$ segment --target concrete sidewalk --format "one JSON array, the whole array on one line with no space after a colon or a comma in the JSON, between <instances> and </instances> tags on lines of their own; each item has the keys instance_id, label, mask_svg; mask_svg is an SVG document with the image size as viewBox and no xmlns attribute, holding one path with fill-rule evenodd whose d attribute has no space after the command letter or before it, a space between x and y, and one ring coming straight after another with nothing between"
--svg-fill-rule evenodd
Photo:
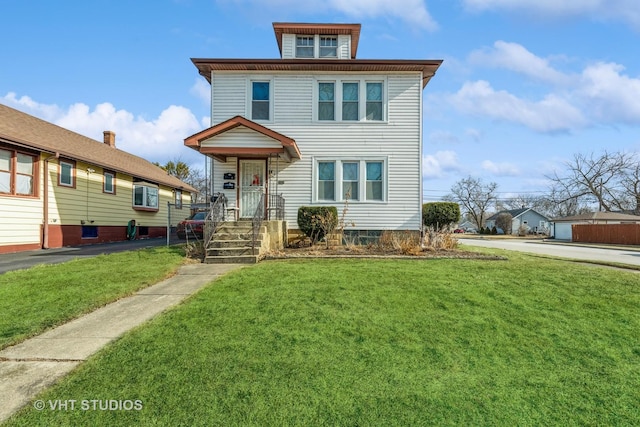
<instances>
[{"instance_id":1,"label":"concrete sidewalk","mask_svg":"<svg viewBox=\"0 0 640 427\"><path fill-rule=\"evenodd\" d=\"M218 277L228 272L246 266L237 264L189 264L181 267L176 275L157 284L146 288L129 297L124 298L33 338L0 351L0 423L4 421L33 398L41 391L69 372L90 356L131 329L154 317L168 308L176 305Z\"/></svg>"}]
</instances>

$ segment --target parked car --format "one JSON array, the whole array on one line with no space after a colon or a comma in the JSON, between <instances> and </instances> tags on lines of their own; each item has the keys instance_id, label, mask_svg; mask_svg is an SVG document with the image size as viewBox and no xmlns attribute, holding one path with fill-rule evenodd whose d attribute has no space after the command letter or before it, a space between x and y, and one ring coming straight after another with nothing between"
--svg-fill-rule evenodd
<instances>
[{"instance_id":1,"label":"parked car","mask_svg":"<svg viewBox=\"0 0 640 427\"><path fill-rule=\"evenodd\" d=\"M456 233L465 233L465 230L460 228L455 229L453 232Z\"/></svg>"},{"instance_id":2,"label":"parked car","mask_svg":"<svg viewBox=\"0 0 640 427\"><path fill-rule=\"evenodd\" d=\"M203 238L204 230L204 222L208 212L196 212L186 219L177 224L177 237L180 239L185 239L187 236L197 238Z\"/></svg>"}]
</instances>

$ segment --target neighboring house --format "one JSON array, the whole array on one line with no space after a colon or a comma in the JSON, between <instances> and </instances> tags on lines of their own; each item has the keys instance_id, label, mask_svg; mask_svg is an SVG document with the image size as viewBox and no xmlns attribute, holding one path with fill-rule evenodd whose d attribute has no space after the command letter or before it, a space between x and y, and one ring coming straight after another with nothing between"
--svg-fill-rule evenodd
<instances>
[{"instance_id":1,"label":"neighboring house","mask_svg":"<svg viewBox=\"0 0 640 427\"><path fill-rule=\"evenodd\" d=\"M512 217L511 226L511 234L517 234L521 226L524 226L527 232L542 233L548 234L550 230L550 220L545 216L530 208L520 208L522 209L504 210L493 215L486 220L486 226L490 228L497 227L496 222L500 214L510 214Z\"/></svg>"},{"instance_id":2,"label":"neighboring house","mask_svg":"<svg viewBox=\"0 0 640 427\"><path fill-rule=\"evenodd\" d=\"M572 231L572 225L579 224L640 224L640 216L611 212L595 212L552 219L551 236L559 240L573 240Z\"/></svg>"},{"instance_id":3,"label":"neighboring house","mask_svg":"<svg viewBox=\"0 0 640 427\"><path fill-rule=\"evenodd\" d=\"M285 198L284 218L290 230L297 229L297 214L299 206L318 205L333 205L340 213L348 200L347 225L355 234L375 236L383 230L421 230L423 90L440 65L442 60L366 60L356 59L361 28L359 24L318 24L274 23L273 27L281 59L192 59L200 74L211 84L212 104L211 127L185 139L186 145L212 158L212 192L223 192L241 219L253 217L262 195L266 193L267 212L273 207L275 195Z\"/></svg>"},{"instance_id":4,"label":"neighboring house","mask_svg":"<svg viewBox=\"0 0 640 427\"><path fill-rule=\"evenodd\" d=\"M126 240L130 221L134 220L137 227L137 237L152 237L165 236L167 227L167 202L181 203L183 196L190 203L190 195L195 189L141 158L115 148L115 133L104 131L104 143L86 137L0 104L0 253L92 243Z\"/></svg>"},{"instance_id":5,"label":"neighboring house","mask_svg":"<svg viewBox=\"0 0 640 427\"><path fill-rule=\"evenodd\" d=\"M465 220L464 222L458 224L457 228L464 230L466 231L464 232L477 232L477 228L475 224L469 220Z\"/></svg>"}]
</instances>

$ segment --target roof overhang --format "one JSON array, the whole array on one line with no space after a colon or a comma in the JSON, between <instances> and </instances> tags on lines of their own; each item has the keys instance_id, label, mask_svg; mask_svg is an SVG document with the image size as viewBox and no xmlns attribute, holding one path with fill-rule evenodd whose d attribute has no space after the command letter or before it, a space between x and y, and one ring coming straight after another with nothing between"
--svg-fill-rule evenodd
<instances>
[{"instance_id":1,"label":"roof overhang","mask_svg":"<svg viewBox=\"0 0 640 427\"><path fill-rule=\"evenodd\" d=\"M350 54L352 59L356 58L361 28L361 24L333 24L311 23L290 23L274 22L273 25L275 35L281 56L282 56L282 34L309 35L313 35L317 34L330 36L337 35L342 35L346 34L351 36L351 50Z\"/></svg>"},{"instance_id":2,"label":"roof overhang","mask_svg":"<svg viewBox=\"0 0 640 427\"><path fill-rule=\"evenodd\" d=\"M287 161L301 158L301 154L295 140L241 116L237 116L213 126L189 137L183 141L186 146L196 150L203 154L210 156L222 161L226 161L227 157L260 158L268 157L272 155L277 155ZM250 145L238 147L231 147L203 146L202 142L241 126L254 131L278 142L279 147L254 147Z\"/></svg>"},{"instance_id":3,"label":"roof overhang","mask_svg":"<svg viewBox=\"0 0 640 427\"><path fill-rule=\"evenodd\" d=\"M422 73L423 88L427 85L443 61L439 60L334 60L310 59L227 59L193 58L191 60L198 69L200 74L211 84L211 72L303 72L314 73L318 72L331 73L353 72L358 73L403 73L418 72Z\"/></svg>"}]
</instances>

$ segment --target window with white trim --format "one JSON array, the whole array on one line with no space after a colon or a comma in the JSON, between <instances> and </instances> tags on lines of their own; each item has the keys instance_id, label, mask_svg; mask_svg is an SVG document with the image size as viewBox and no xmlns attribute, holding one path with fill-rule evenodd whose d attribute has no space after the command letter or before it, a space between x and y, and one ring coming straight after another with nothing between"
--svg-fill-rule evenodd
<instances>
[{"instance_id":1,"label":"window with white trim","mask_svg":"<svg viewBox=\"0 0 640 427\"><path fill-rule=\"evenodd\" d=\"M327 76L327 79L318 79L316 89L314 93L314 116L316 121L382 122L386 120L387 114L388 102L385 90L386 80L376 80L375 76L365 77L358 79L348 79L343 80L339 77Z\"/></svg>"},{"instance_id":2,"label":"window with white trim","mask_svg":"<svg viewBox=\"0 0 640 427\"><path fill-rule=\"evenodd\" d=\"M175 192L175 201L174 199L176 209L182 209L182 191L178 189L176 189Z\"/></svg>"},{"instance_id":3,"label":"window with white trim","mask_svg":"<svg viewBox=\"0 0 640 427\"><path fill-rule=\"evenodd\" d=\"M315 202L339 201L370 202L384 202L386 198L386 160L378 158L365 159L317 159L315 165Z\"/></svg>"},{"instance_id":4,"label":"window with white trim","mask_svg":"<svg viewBox=\"0 0 640 427\"><path fill-rule=\"evenodd\" d=\"M335 162L331 161L322 161L317 164L318 175L317 194L317 200L330 201L335 201Z\"/></svg>"},{"instance_id":5,"label":"window with white trim","mask_svg":"<svg viewBox=\"0 0 640 427\"><path fill-rule=\"evenodd\" d=\"M325 121L331 121L335 120L335 82L319 82L318 87L318 120Z\"/></svg>"},{"instance_id":6,"label":"window with white trim","mask_svg":"<svg viewBox=\"0 0 640 427\"><path fill-rule=\"evenodd\" d=\"M104 193L115 194L115 173L107 171L104 171L103 178L103 191Z\"/></svg>"},{"instance_id":7,"label":"window with white trim","mask_svg":"<svg viewBox=\"0 0 640 427\"><path fill-rule=\"evenodd\" d=\"M358 180L359 172L359 162L342 162L342 196L343 200L359 200L359 178Z\"/></svg>"},{"instance_id":8,"label":"window with white trim","mask_svg":"<svg viewBox=\"0 0 640 427\"><path fill-rule=\"evenodd\" d=\"M313 58L315 53L314 50L314 35L308 36L296 36L296 58Z\"/></svg>"},{"instance_id":9,"label":"window with white trim","mask_svg":"<svg viewBox=\"0 0 640 427\"><path fill-rule=\"evenodd\" d=\"M75 162L71 161L61 160L59 162L59 177L58 184L61 186L71 187L75 187Z\"/></svg>"},{"instance_id":10,"label":"window with white trim","mask_svg":"<svg viewBox=\"0 0 640 427\"><path fill-rule=\"evenodd\" d=\"M359 82L344 82L342 85L342 121L355 121L359 120Z\"/></svg>"},{"instance_id":11,"label":"window with white trim","mask_svg":"<svg viewBox=\"0 0 640 427\"><path fill-rule=\"evenodd\" d=\"M36 196L35 184L36 156L18 152L14 150L6 149L0 149L0 194L20 196Z\"/></svg>"},{"instance_id":12,"label":"window with white trim","mask_svg":"<svg viewBox=\"0 0 640 427\"><path fill-rule=\"evenodd\" d=\"M253 81L251 85L252 96L251 113L252 120L270 120L270 81Z\"/></svg>"},{"instance_id":13,"label":"window with white trim","mask_svg":"<svg viewBox=\"0 0 640 427\"><path fill-rule=\"evenodd\" d=\"M319 51L319 58L337 58L337 36L320 36Z\"/></svg>"},{"instance_id":14,"label":"window with white trim","mask_svg":"<svg viewBox=\"0 0 640 427\"><path fill-rule=\"evenodd\" d=\"M381 121L383 120L383 103L382 82L366 82L366 120Z\"/></svg>"},{"instance_id":15,"label":"window with white trim","mask_svg":"<svg viewBox=\"0 0 640 427\"><path fill-rule=\"evenodd\" d=\"M147 184L138 183L134 183L133 200L133 207L141 209L157 210L159 206L159 191L158 187Z\"/></svg>"}]
</instances>

